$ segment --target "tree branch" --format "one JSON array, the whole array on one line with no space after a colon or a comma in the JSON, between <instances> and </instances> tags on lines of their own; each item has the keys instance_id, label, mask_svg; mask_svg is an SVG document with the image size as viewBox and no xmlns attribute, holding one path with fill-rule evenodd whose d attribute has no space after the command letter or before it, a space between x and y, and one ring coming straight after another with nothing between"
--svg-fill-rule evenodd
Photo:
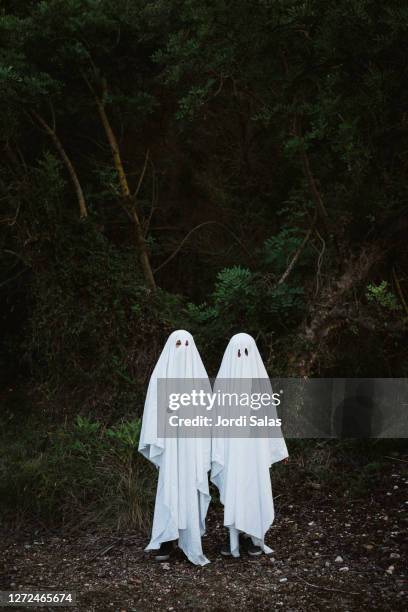
<instances>
[{"instance_id":1,"label":"tree branch","mask_svg":"<svg viewBox=\"0 0 408 612\"><path fill-rule=\"evenodd\" d=\"M105 107L107 95L107 85L105 79L101 79L102 91L101 95L98 95L85 75L83 75L84 79L93 95L101 122L111 149L114 164L118 177L124 207L130 209L130 214L134 224L136 241L141 268L146 282L152 291L156 290L156 285L153 272L151 265L144 233L141 221L138 212L136 202L136 197L145 173L145 167L147 163L147 157L134 197L131 193L121 157L119 145L115 134L110 123Z\"/></svg>"},{"instance_id":2,"label":"tree branch","mask_svg":"<svg viewBox=\"0 0 408 612\"><path fill-rule=\"evenodd\" d=\"M69 174L74 187L78 202L80 214L80 218L86 218L88 215L84 194L76 171L61 142L55 130L35 111L31 109L30 114L50 137L64 164Z\"/></svg>"},{"instance_id":3,"label":"tree branch","mask_svg":"<svg viewBox=\"0 0 408 612\"><path fill-rule=\"evenodd\" d=\"M245 246L236 235L235 233L222 223L215 221L207 221L198 225L191 229L183 239L178 246L168 258L154 270L154 273L158 272L161 269L166 265L176 256L183 246L194 232L201 228L205 226L212 225L219 225L225 229L234 237L237 242L246 253L252 261L252 256Z\"/></svg>"}]
</instances>

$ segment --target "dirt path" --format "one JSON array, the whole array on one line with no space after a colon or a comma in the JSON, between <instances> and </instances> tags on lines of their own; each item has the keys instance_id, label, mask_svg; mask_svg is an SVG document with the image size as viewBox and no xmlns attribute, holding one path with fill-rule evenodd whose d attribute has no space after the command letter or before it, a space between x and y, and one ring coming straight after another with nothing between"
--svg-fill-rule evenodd
<instances>
[{"instance_id":1,"label":"dirt path","mask_svg":"<svg viewBox=\"0 0 408 612\"><path fill-rule=\"evenodd\" d=\"M329 610L349 611L378 610L384 612L404 609L405 555L407 494L407 479L397 465L391 464L389 469L369 492L359 499L341 501L332 493L307 487L289 492L280 492L276 499L277 515L275 523L268 535L267 542L274 551L272 557L225 559L218 554L224 535L221 509L211 510L208 520L208 535L204 539L205 551L213 563L203 568L193 566L179 554L171 563L156 564L151 555L143 552L147 537L131 533L87 532L79 535L25 530L17 534L2 533L3 564L2 589L17 589L21 586L45 589L74 588L78 595L78 606L69 610L91 611L122 610L128 611L173 610L231 610L235 609L300 611Z\"/></svg>"}]
</instances>

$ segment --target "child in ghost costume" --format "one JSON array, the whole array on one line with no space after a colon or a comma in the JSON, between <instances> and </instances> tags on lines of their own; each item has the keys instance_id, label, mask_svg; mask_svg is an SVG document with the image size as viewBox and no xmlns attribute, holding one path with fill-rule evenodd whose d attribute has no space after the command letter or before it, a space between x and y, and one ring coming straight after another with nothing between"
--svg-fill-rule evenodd
<instances>
[{"instance_id":1,"label":"child in ghost costume","mask_svg":"<svg viewBox=\"0 0 408 612\"><path fill-rule=\"evenodd\" d=\"M249 432L245 437L212 437L212 460L211 481L219 488L220 499L224 507L224 526L229 529L229 539L220 553L239 557L241 545L251 555L273 552L264 544L264 538L274 519L274 508L269 468L272 464L288 457L287 447L279 427L274 430L274 437L256 437ZM254 339L246 333L239 333L231 338L224 354L214 387L214 393L221 389L228 392L247 391L253 384L272 395L272 390L268 376Z\"/></svg>"},{"instance_id":2,"label":"child in ghost costume","mask_svg":"<svg viewBox=\"0 0 408 612\"><path fill-rule=\"evenodd\" d=\"M150 380L145 403L139 446L139 451L159 469L158 482L151 538L146 550L160 550L156 560L167 560L176 540L179 546L191 562L198 565L204 565L209 562L202 552L201 536L205 533L205 519L210 499L208 479L211 454L211 440L197 437L158 437L157 425L158 407L158 379L198 379L201 385L208 383L207 393L211 389L207 374L191 333L179 329L170 335L155 367Z\"/></svg>"}]
</instances>

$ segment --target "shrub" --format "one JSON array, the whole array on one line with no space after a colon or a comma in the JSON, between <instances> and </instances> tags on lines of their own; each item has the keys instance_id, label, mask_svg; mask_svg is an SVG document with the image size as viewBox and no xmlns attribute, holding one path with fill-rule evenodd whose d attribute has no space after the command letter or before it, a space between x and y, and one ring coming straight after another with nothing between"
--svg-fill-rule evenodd
<instances>
[{"instance_id":1,"label":"shrub","mask_svg":"<svg viewBox=\"0 0 408 612\"><path fill-rule=\"evenodd\" d=\"M10 519L16 520L29 517L56 524L105 524L119 528L144 528L149 524L155 489L155 470L137 451L141 423L140 419L122 422L107 429L101 422L78 416L71 426L48 431L37 423L35 428L28 426L16 436L3 433L0 467L0 495L2 512Z\"/></svg>"}]
</instances>

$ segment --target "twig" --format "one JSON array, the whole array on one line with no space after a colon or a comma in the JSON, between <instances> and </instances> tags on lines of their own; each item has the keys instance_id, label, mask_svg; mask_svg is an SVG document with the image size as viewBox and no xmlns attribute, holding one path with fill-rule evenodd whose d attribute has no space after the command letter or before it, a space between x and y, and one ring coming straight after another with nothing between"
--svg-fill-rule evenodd
<instances>
[{"instance_id":1,"label":"twig","mask_svg":"<svg viewBox=\"0 0 408 612\"><path fill-rule=\"evenodd\" d=\"M137 198L139 192L143 181L147 166L147 165L149 158L149 149L146 150L146 151L144 163L141 174L140 175L137 187L133 196L134 199Z\"/></svg>"},{"instance_id":2,"label":"twig","mask_svg":"<svg viewBox=\"0 0 408 612\"><path fill-rule=\"evenodd\" d=\"M289 264L285 271L277 282L276 286L278 286L285 282L285 281L291 272L296 263L307 244L313 231L313 227L308 230L308 231L304 239L301 244L296 251Z\"/></svg>"},{"instance_id":3,"label":"twig","mask_svg":"<svg viewBox=\"0 0 408 612\"><path fill-rule=\"evenodd\" d=\"M395 460L408 463L408 460L402 459L395 457L388 456L384 456L384 458L389 458L387 459Z\"/></svg>"},{"instance_id":4,"label":"twig","mask_svg":"<svg viewBox=\"0 0 408 612\"><path fill-rule=\"evenodd\" d=\"M330 592L335 592L344 593L350 595L360 595L360 593L352 592L339 589L324 587L319 585L315 585L306 581L302 578L300 576L296 576L308 586L314 588Z\"/></svg>"},{"instance_id":5,"label":"twig","mask_svg":"<svg viewBox=\"0 0 408 612\"><path fill-rule=\"evenodd\" d=\"M197 230L203 227L211 224L215 224L220 226L227 230L235 239L242 248L247 254L252 261L252 255L245 246L236 235L235 233L222 223L215 221L206 221L196 226L190 230L170 256L161 264L156 268L155 268L153 272L156 273L171 261L175 257L192 234Z\"/></svg>"},{"instance_id":6,"label":"twig","mask_svg":"<svg viewBox=\"0 0 408 612\"><path fill-rule=\"evenodd\" d=\"M322 243L322 249L319 254L317 263L316 282L316 286L315 297L318 295L320 282L319 284L319 279L321 275L321 268L326 245L325 241L316 228L315 227L315 232Z\"/></svg>"},{"instance_id":7,"label":"twig","mask_svg":"<svg viewBox=\"0 0 408 612\"><path fill-rule=\"evenodd\" d=\"M15 225L20 210L21 204L21 202L19 202L16 212L14 216L15 217L8 217L0 220L0 223L7 223L7 225L11 226Z\"/></svg>"},{"instance_id":8,"label":"twig","mask_svg":"<svg viewBox=\"0 0 408 612\"><path fill-rule=\"evenodd\" d=\"M22 270L12 277L0 283L0 288L7 284L7 283L11 282L29 270L27 269L23 269L25 270Z\"/></svg>"},{"instance_id":9,"label":"twig","mask_svg":"<svg viewBox=\"0 0 408 612\"><path fill-rule=\"evenodd\" d=\"M312 224L305 236L302 242L296 251L284 273L283 273L281 277L278 281L276 285L277 286L281 285L287 278L291 272L294 267L296 262L305 248L315 227L317 219L317 209L315 208L314 216L312 222Z\"/></svg>"},{"instance_id":10,"label":"twig","mask_svg":"<svg viewBox=\"0 0 408 612\"><path fill-rule=\"evenodd\" d=\"M157 206L158 198L158 191L155 167L153 162L150 158L150 162L152 169L152 198L150 211L148 216L144 224L144 232L146 236L149 231L152 218Z\"/></svg>"},{"instance_id":11,"label":"twig","mask_svg":"<svg viewBox=\"0 0 408 612\"><path fill-rule=\"evenodd\" d=\"M117 541L105 548L99 551L92 556L88 559L88 562L92 561L96 558L100 556L105 554L112 549L119 543L121 542L122 538L119 538Z\"/></svg>"}]
</instances>

